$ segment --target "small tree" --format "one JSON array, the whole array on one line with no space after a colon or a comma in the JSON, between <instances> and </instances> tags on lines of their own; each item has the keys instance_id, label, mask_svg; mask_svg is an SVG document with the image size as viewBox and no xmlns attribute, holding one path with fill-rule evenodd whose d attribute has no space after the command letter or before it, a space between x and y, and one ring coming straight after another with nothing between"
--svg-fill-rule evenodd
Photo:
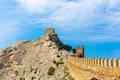
<instances>
[{"instance_id":1,"label":"small tree","mask_svg":"<svg viewBox=\"0 0 120 80\"><path fill-rule=\"evenodd\" d=\"M72 50L73 53L76 53L76 49L74 47Z\"/></svg>"},{"instance_id":2,"label":"small tree","mask_svg":"<svg viewBox=\"0 0 120 80\"><path fill-rule=\"evenodd\" d=\"M50 76L54 75L55 69L55 68L51 66L48 71L47 74Z\"/></svg>"},{"instance_id":3,"label":"small tree","mask_svg":"<svg viewBox=\"0 0 120 80\"><path fill-rule=\"evenodd\" d=\"M63 45L65 46L65 50L70 51L71 51L72 47L69 45Z\"/></svg>"}]
</instances>

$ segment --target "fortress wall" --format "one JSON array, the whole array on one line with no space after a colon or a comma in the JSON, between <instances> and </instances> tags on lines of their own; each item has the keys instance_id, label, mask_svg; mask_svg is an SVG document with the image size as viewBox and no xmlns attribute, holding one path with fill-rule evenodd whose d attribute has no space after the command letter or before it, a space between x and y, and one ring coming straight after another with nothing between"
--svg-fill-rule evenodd
<instances>
[{"instance_id":1,"label":"fortress wall","mask_svg":"<svg viewBox=\"0 0 120 80\"><path fill-rule=\"evenodd\" d=\"M80 58L69 56L68 55L67 63L68 71L69 69L71 75L76 79L74 80L89 80L94 77L98 78L99 80L103 79L101 80L114 80L114 78L118 78L120 75L120 60L116 59L109 59L93 58ZM120 78L118 79L119 80L120 80ZM80 79L81 78L83 79Z\"/></svg>"},{"instance_id":2,"label":"fortress wall","mask_svg":"<svg viewBox=\"0 0 120 80\"><path fill-rule=\"evenodd\" d=\"M74 60L77 65L78 63L76 62L81 62L79 64L93 65L96 66L111 67L114 68L120 68L120 60L116 59L108 59L94 58L78 58L70 56L68 56L68 59L73 60Z\"/></svg>"}]
</instances>

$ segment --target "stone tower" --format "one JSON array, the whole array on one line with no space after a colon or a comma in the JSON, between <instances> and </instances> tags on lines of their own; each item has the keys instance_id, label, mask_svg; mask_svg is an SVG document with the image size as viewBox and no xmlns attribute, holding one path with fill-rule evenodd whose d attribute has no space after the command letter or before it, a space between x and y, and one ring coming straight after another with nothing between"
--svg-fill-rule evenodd
<instances>
[{"instance_id":1,"label":"stone tower","mask_svg":"<svg viewBox=\"0 0 120 80\"><path fill-rule=\"evenodd\" d=\"M84 46L77 46L76 49L76 56L82 58L84 58Z\"/></svg>"},{"instance_id":2,"label":"stone tower","mask_svg":"<svg viewBox=\"0 0 120 80\"><path fill-rule=\"evenodd\" d=\"M51 35L55 34L55 32L54 28L48 28L47 30L46 28L45 35Z\"/></svg>"}]
</instances>

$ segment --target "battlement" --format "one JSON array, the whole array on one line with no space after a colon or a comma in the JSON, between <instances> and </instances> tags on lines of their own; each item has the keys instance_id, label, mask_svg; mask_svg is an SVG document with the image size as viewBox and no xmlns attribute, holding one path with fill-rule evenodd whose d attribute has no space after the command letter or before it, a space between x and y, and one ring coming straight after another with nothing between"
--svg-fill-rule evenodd
<instances>
[{"instance_id":1,"label":"battlement","mask_svg":"<svg viewBox=\"0 0 120 80\"><path fill-rule=\"evenodd\" d=\"M47 34L50 35L55 34L55 32L54 28L48 28L47 30L46 28L45 35Z\"/></svg>"},{"instance_id":2,"label":"battlement","mask_svg":"<svg viewBox=\"0 0 120 80\"><path fill-rule=\"evenodd\" d=\"M99 80L120 80L120 60L118 59L106 59L102 58L104 59L100 58L79 58L71 56L68 56L67 63L68 70L69 70L71 74L75 79L76 80L81 80L79 79L84 80L89 80L93 78L94 77L98 79Z\"/></svg>"},{"instance_id":3,"label":"battlement","mask_svg":"<svg viewBox=\"0 0 120 80\"><path fill-rule=\"evenodd\" d=\"M89 65L98 66L108 67L113 68L111 67L116 68L120 68L120 60L118 59L109 59L95 58L77 58L70 56L69 55L69 59L73 60L73 59L77 60L75 61L81 64Z\"/></svg>"}]
</instances>

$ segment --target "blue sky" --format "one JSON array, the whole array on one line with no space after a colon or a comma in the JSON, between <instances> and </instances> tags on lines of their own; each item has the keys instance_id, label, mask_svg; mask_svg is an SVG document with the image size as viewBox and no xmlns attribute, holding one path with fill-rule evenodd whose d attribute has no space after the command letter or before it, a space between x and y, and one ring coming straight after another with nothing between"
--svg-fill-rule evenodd
<instances>
[{"instance_id":1,"label":"blue sky","mask_svg":"<svg viewBox=\"0 0 120 80\"><path fill-rule=\"evenodd\" d=\"M74 47L77 45L84 45L85 47L85 57L114 58L120 58L120 46L119 48L120 42L120 0L0 0L0 35L0 48L3 48L11 45L12 44L21 40L33 40L43 35L46 28L52 27L56 29L56 31L60 38L64 43L72 45Z\"/></svg>"}]
</instances>

